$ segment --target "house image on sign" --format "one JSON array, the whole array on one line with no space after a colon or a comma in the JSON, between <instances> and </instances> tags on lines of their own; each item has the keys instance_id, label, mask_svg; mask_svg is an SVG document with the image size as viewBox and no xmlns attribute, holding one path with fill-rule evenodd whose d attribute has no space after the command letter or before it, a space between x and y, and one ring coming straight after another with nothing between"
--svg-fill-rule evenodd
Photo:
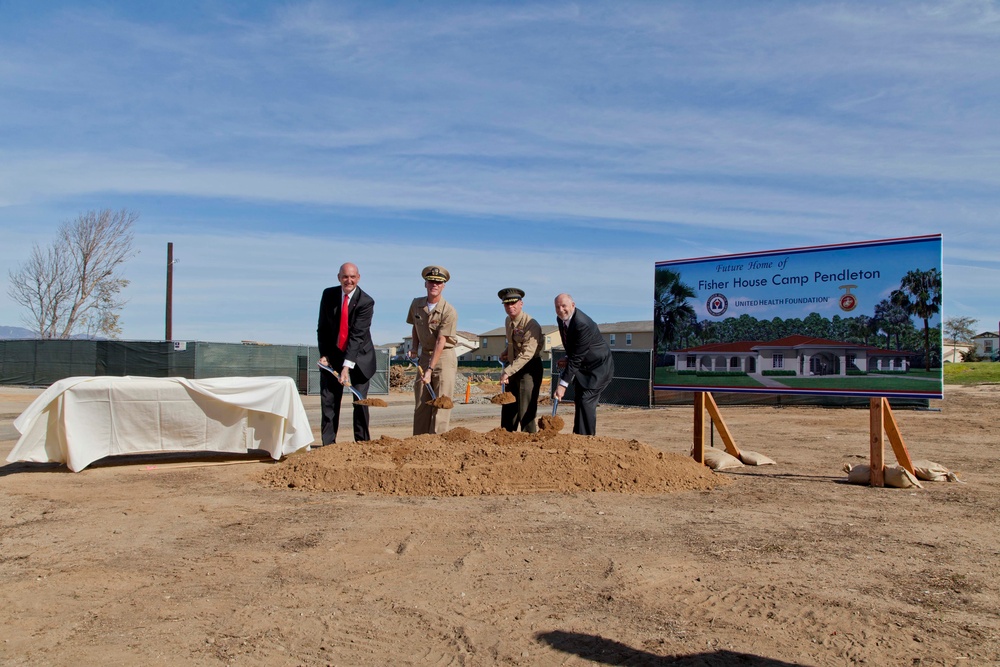
<instances>
[{"instance_id":1,"label":"house image on sign","mask_svg":"<svg viewBox=\"0 0 1000 667\"><path fill-rule=\"evenodd\" d=\"M744 341L710 344L674 351L677 371L716 372L741 372L752 375L775 371L793 372L797 376L836 375L845 376L850 372L872 373L877 372L899 373L909 371L911 352L886 350L860 344L841 342L801 335L793 335L772 341Z\"/></svg>"}]
</instances>

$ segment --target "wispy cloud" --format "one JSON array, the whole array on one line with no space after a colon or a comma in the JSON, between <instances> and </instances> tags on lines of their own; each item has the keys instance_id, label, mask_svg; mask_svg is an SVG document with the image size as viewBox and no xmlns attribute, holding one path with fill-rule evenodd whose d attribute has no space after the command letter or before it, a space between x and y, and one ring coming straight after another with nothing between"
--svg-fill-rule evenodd
<instances>
[{"instance_id":1,"label":"wispy cloud","mask_svg":"<svg viewBox=\"0 0 1000 667\"><path fill-rule=\"evenodd\" d=\"M364 276L387 294L410 294L421 257L436 256L464 277L448 287L473 322L494 325L502 318L489 298L492 281L525 284L540 293L574 289L602 320L647 318L651 262L669 258L945 231L945 275L961 274L966 295L945 305L986 319L992 292L978 286L997 265L994 236L1000 192L1000 15L994 2L653 3L399 4L329 2L150 6L0 3L0 226L13 228L25 216L61 213L64 220L84 207L128 205L144 212L141 240L152 249L170 239L184 246L202 291L183 295L196 335L236 340L249 337L296 341L311 319L318 291L344 259L364 258ZM162 279L154 264L136 270L133 298L124 316L127 335L152 336ZM231 300L244 283L283 312L268 322L209 306L217 294ZM17 317L4 292L0 297L0 323ZM398 338L405 327L385 324L384 335ZM249 257L258 271L243 274L240 261ZM385 296L387 311L408 300ZM340 237L327 243L332 219ZM260 336L237 332L266 325ZM411 289L380 281L385 274ZM6 269L17 260L0 251Z\"/></svg>"}]
</instances>

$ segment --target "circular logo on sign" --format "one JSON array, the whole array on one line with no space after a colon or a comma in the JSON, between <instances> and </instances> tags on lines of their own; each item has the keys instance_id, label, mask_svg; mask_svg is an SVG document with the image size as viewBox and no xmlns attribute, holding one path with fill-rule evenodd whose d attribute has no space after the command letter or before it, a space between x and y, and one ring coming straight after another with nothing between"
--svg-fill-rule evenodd
<instances>
[{"instance_id":1,"label":"circular logo on sign","mask_svg":"<svg viewBox=\"0 0 1000 667\"><path fill-rule=\"evenodd\" d=\"M848 293L841 296L840 301L840 306L843 311L847 312L851 311L856 308L857 304L857 298L852 294Z\"/></svg>"},{"instance_id":2,"label":"circular logo on sign","mask_svg":"<svg viewBox=\"0 0 1000 667\"><path fill-rule=\"evenodd\" d=\"M728 300L722 293L715 293L709 297L706 303L706 307L709 314L716 317L723 315L728 310Z\"/></svg>"}]
</instances>

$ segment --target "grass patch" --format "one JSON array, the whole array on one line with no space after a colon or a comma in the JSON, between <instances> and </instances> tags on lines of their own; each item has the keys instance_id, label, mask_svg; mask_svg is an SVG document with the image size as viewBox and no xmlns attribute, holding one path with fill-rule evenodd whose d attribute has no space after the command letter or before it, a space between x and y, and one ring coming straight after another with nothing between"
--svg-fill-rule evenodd
<instances>
[{"instance_id":1,"label":"grass patch","mask_svg":"<svg viewBox=\"0 0 1000 667\"><path fill-rule=\"evenodd\" d=\"M944 384L966 385L1000 383L1000 363L985 361L980 362L961 362L944 364Z\"/></svg>"}]
</instances>

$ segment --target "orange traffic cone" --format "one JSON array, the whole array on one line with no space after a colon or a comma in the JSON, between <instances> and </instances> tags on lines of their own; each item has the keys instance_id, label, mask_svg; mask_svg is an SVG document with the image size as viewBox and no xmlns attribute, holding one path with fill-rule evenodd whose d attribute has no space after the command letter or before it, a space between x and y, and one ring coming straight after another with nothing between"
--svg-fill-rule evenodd
<instances>
[{"instance_id":1,"label":"orange traffic cone","mask_svg":"<svg viewBox=\"0 0 1000 667\"><path fill-rule=\"evenodd\" d=\"M471 382L467 381L466 386L465 400L465 404L469 404L470 403L471 391Z\"/></svg>"}]
</instances>

